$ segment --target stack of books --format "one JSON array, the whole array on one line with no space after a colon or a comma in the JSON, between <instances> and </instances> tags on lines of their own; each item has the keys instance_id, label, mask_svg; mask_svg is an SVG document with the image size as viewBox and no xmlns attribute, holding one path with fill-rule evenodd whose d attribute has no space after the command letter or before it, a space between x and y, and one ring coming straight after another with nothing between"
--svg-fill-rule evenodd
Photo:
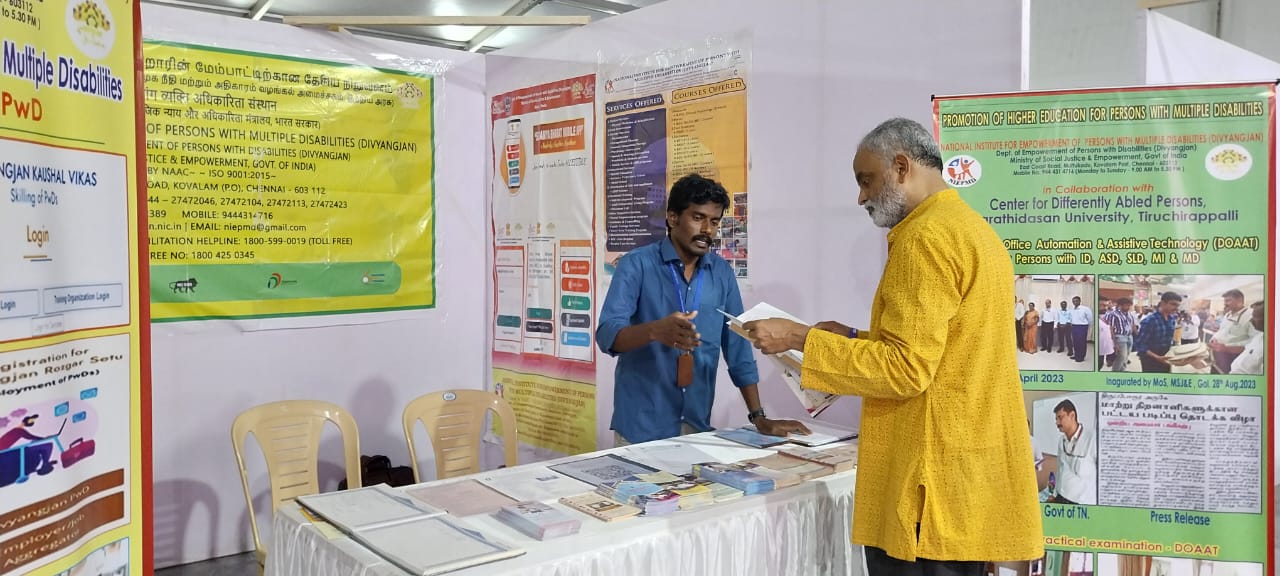
<instances>
[{"instance_id":1,"label":"stack of books","mask_svg":"<svg viewBox=\"0 0 1280 576\"><path fill-rule=\"evenodd\" d=\"M774 490L774 482L771 478L757 474L746 469L742 464L701 463L693 466L694 474L699 478L726 485L742 491L745 496L768 492Z\"/></svg>"},{"instance_id":2,"label":"stack of books","mask_svg":"<svg viewBox=\"0 0 1280 576\"><path fill-rule=\"evenodd\" d=\"M641 479L655 484L664 490L676 494L679 498L677 507L681 510L686 510L716 503L709 482L701 481L691 475L676 475L669 472L661 471L655 473L636 475Z\"/></svg>"},{"instance_id":3,"label":"stack of books","mask_svg":"<svg viewBox=\"0 0 1280 576\"><path fill-rule=\"evenodd\" d=\"M599 520L607 522L632 518L640 514L641 510L635 507L621 503L593 492L560 498L560 502L569 507Z\"/></svg>"},{"instance_id":4,"label":"stack of books","mask_svg":"<svg viewBox=\"0 0 1280 576\"><path fill-rule=\"evenodd\" d=\"M636 476L630 476L623 479L604 483L597 488L597 493L619 502L639 508L645 516L649 516L669 514L679 509L679 495L664 489L657 484L645 481Z\"/></svg>"},{"instance_id":5,"label":"stack of books","mask_svg":"<svg viewBox=\"0 0 1280 576\"><path fill-rule=\"evenodd\" d=\"M832 467L779 453L775 453L769 456L745 461L744 464L752 465L784 474L795 475L802 482L833 474L834 470Z\"/></svg>"},{"instance_id":6,"label":"stack of books","mask_svg":"<svg viewBox=\"0 0 1280 576\"><path fill-rule=\"evenodd\" d=\"M752 462L744 462L742 465L743 469L749 472L772 479L774 483L774 489L777 490L793 486L800 484L804 480L798 475L790 472L772 469Z\"/></svg>"},{"instance_id":7,"label":"stack of books","mask_svg":"<svg viewBox=\"0 0 1280 576\"><path fill-rule=\"evenodd\" d=\"M824 450L815 450L798 447L781 448L777 453L787 456L800 459L830 467L836 473L852 470L856 463L856 451L852 456L845 451L836 449Z\"/></svg>"},{"instance_id":8,"label":"stack of books","mask_svg":"<svg viewBox=\"0 0 1280 576\"><path fill-rule=\"evenodd\" d=\"M497 519L531 537L540 540L561 537L577 533L581 526L581 522L562 511L537 501L528 501L502 507L496 515Z\"/></svg>"}]
</instances>

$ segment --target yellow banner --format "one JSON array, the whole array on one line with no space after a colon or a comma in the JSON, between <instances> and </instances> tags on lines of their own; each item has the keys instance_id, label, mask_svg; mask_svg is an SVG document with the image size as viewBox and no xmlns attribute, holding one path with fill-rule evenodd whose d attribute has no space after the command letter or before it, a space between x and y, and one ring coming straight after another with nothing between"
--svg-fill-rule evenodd
<instances>
[{"instance_id":1,"label":"yellow banner","mask_svg":"<svg viewBox=\"0 0 1280 576\"><path fill-rule=\"evenodd\" d=\"M149 460L143 458L150 441L150 407L146 404L149 368L146 301L140 299L138 109L136 71L138 2L131 0L12 0L0 7L3 67L0 77L0 171L6 190L0 198L0 420L0 575L149 572L150 503L145 501L151 483Z\"/></svg>"},{"instance_id":2,"label":"yellow banner","mask_svg":"<svg viewBox=\"0 0 1280 576\"><path fill-rule=\"evenodd\" d=\"M169 43L147 42L144 47L152 317L155 321L265 317L424 308L434 306L433 78L407 72Z\"/></svg>"},{"instance_id":3,"label":"yellow banner","mask_svg":"<svg viewBox=\"0 0 1280 576\"><path fill-rule=\"evenodd\" d=\"M519 438L524 443L566 454L578 454L596 451L595 420L595 386L578 382L540 375L494 368L494 391L510 403L517 417ZM501 433L501 428L495 424L495 430Z\"/></svg>"}]
</instances>

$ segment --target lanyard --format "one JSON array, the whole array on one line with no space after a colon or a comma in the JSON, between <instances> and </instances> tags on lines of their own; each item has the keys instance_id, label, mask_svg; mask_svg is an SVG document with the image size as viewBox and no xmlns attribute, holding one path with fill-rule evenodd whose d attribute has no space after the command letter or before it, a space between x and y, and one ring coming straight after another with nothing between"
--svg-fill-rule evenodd
<instances>
[{"instance_id":1,"label":"lanyard","mask_svg":"<svg viewBox=\"0 0 1280 576\"><path fill-rule=\"evenodd\" d=\"M673 284L682 313L689 313L689 308L697 309L700 299L700 292L702 280L701 275L701 267L696 271L694 277L694 292L692 302L686 307L685 292L681 287L680 277L677 273L676 264L672 263L669 267L673 280Z\"/></svg>"}]
</instances>

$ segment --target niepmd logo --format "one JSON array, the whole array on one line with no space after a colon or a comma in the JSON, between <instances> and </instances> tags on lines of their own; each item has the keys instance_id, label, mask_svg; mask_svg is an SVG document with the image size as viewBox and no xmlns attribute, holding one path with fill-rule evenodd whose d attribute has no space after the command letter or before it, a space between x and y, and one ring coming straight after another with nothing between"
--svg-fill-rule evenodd
<instances>
[{"instance_id":1,"label":"niepmd logo","mask_svg":"<svg viewBox=\"0 0 1280 576\"><path fill-rule=\"evenodd\" d=\"M981 164L974 158L967 155L959 155L947 161L944 167L944 177L949 185L959 188L973 186L981 177Z\"/></svg>"}]
</instances>

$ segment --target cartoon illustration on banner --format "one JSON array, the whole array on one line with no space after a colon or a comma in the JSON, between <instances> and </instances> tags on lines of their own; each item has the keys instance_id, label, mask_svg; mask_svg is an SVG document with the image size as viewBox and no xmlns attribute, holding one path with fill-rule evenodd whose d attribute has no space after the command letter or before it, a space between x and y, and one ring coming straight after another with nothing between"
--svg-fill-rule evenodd
<instances>
[{"instance_id":1,"label":"cartoon illustration on banner","mask_svg":"<svg viewBox=\"0 0 1280 576\"><path fill-rule=\"evenodd\" d=\"M1014 264L1016 301L1010 303L1026 402L1046 532L1047 556L1033 569L1116 575L1199 573L1261 575L1270 561L1268 504L1272 499L1270 428L1274 373L1267 358L1272 314L1274 227L1275 85L1268 83L937 98L935 108L946 178L989 221L1004 240Z\"/></svg>"}]
</instances>

